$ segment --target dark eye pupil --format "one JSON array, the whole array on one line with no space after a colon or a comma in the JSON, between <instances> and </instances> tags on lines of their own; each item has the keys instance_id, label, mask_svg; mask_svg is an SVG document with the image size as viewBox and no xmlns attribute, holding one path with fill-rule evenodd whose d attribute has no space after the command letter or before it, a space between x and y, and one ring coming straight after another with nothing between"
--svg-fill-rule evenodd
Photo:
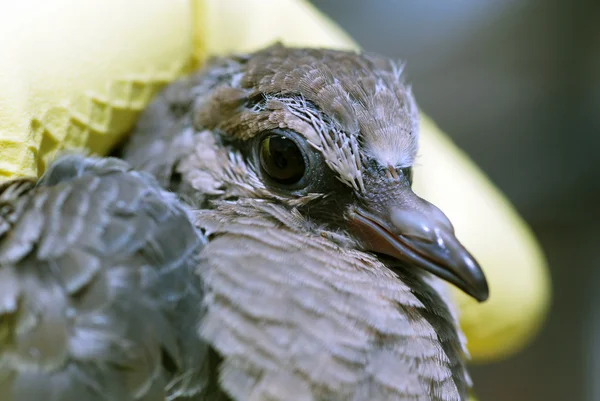
<instances>
[{"instance_id":1,"label":"dark eye pupil","mask_svg":"<svg viewBox=\"0 0 600 401\"><path fill-rule=\"evenodd\" d=\"M293 184L299 181L304 176L305 170L305 163L302 153L294 141L283 136L279 135L271 135L262 140L260 152L260 162L263 169L270 178L279 183L284 184Z\"/></svg>"}]
</instances>

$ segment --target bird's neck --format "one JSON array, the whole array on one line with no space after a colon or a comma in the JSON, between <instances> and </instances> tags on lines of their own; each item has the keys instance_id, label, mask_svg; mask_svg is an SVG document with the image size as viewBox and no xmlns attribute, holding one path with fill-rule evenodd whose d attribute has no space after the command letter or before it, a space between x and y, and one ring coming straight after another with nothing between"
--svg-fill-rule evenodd
<instances>
[{"instance_id":1,"label":"bird's neck","mask_svg":"<svg viewBox=\"0 0 600 401\"><path fill-rule=\"evenodd\" d=\"M458 394L464 394L470 383L464 360L464 341L444 285L432 276L425 276L415 269L394 266L372 254L343 246L324 235L319 235L300 215L296 215L275 204L258 201L217 202L214 209L196 211L196 224L207 234L208 243L203 253L207 268L203 273L204 279L226 302L248 308L247 314L256 314L251 305L272 305L270 312L285 321L286 327L297 326L315 336L323 346L322 353L345 350L348 341L373 352L373 348L385 348L390 352L414 345L412 354L398 356L426 386L442 386L445 379L451 380ZM218 343L219 339L208 333L206 340ZM332 323L322 327L322 318L332 319ZM306 358L325 358L321 355L305 355ZM227 353L227 348L216 345L220 352ZM263 316L268 321L276 320L275 316ZM428 372L421 372L419 366L427 366ZM307 349L298 351L310 353L315 350Z\"/></svg>"}]
</instances>

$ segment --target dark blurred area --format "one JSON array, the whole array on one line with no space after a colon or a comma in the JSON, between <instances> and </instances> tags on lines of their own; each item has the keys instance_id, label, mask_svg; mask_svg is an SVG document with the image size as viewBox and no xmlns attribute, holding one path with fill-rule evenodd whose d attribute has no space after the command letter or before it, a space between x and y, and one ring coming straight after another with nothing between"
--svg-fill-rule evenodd
<instances>
[{"instance_id":1,"label":"dark blurred area","mask_svg":"<svg viewBox=\"0 0 600 401\"><path fill-rule=\"evenodd\" d=\"M504 192L532 227L548 258L553 282L553 306L542 332L527 349L505 361L471 368L480 401L588 401L600 398L600 235L600 1L543 0L499 1L464 0L447 2L396 0L312 0L314 4L340 24L364 49L407 61L406 72L421 107L487 174Z\"/></svg>"}]
</instances>

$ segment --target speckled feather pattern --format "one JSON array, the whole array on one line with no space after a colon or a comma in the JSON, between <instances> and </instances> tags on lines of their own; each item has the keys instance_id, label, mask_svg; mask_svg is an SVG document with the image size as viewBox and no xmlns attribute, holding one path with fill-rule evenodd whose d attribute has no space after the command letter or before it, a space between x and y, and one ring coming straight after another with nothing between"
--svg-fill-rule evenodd
<instances>
[{"instance_id":1,"label":"speckled feather pattern","mask_svg":"<svg viewBox=\"0 0 600 401\"><path fill-rule=\"evenodd\" d=\"M366 149L371 153L393 165L411 165L417 150L418 124L418 110L409 86L404 84L401 77L403 66L387 58L367 54L357 55L342 51L324 51L317 49L299 49L291 50L282 46L274 46L250 58L247 64L241 86L264 94L291 95L300 94L306 99L319 105L322 111L344 128L343 132L351 137L356 137L360 133ZM398 159L399 153L393 149L405 149L401 156L406 156L405 160Z\"/></svg>"},{"instance_id":2,"label":"speckled feather pattern","mask_svg":"<svg viewBox=\"0 0 600 401\"><path fill-rule=\"evenodd\" d=\"M146 112L138 131L147 134L134 136L128 147L128 158L149 171L164 175L170 165L164 164L165 156L154 159L153 155L170 147L176 137L178 142L190 143L190 135L181 135L183 121L189 128L190 119L196 131L205 129L216 130L225 135L241 139L248 139L263 131L276 128L289 128L301 132L318 149L329 153L330 166L338 173L339 178L358 189L364 189L360 172L360 155L357 150L360 141L367 153L392 166L411 166L418 150L418 109L410 88L401 79L402 66L386 58L373 55L361 55L340 51L312 49L292 49L276 45L251 55L214 60L205 72L180 81L169 88ZM319 106L319 116L307 114L311 108L290 107L290 101ZM179 151L176 156L168 156L171 161L182 155L181 146L176 146L169 154ZM181 116L171 112L187 108L192 112ZM153 138L152 148L140 145Z\"/></svg>"}]
</instances>

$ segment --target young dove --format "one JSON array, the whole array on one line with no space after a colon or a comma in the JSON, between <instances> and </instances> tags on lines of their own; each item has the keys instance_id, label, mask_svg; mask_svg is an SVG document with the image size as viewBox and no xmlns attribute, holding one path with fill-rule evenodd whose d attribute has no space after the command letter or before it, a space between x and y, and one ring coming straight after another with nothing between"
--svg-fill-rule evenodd
<instances>
[{"instance_id":1,"label":"young dove","mask_svg":"<svg viewBox=\"0 0 600 401\"><path fill-rule=\"evenodd\" d=\"M383 57L334 50L286 48L278 44L253 54L216 59L200 72L170 85L144 112L120 160L65 156L53 164L41 181L21 180L5 183L0 196L0 393L3 401L149 400L357 400L465 401L471 384L465 365L466 349L455 311L446 291L445 280L482 302L488 297L488 285L478 264L454 235L453 227L441 211L412 192L412 169L418 148L418 110L410 89L401 78L402 66Z\"/></svg>"}]
</instances>

